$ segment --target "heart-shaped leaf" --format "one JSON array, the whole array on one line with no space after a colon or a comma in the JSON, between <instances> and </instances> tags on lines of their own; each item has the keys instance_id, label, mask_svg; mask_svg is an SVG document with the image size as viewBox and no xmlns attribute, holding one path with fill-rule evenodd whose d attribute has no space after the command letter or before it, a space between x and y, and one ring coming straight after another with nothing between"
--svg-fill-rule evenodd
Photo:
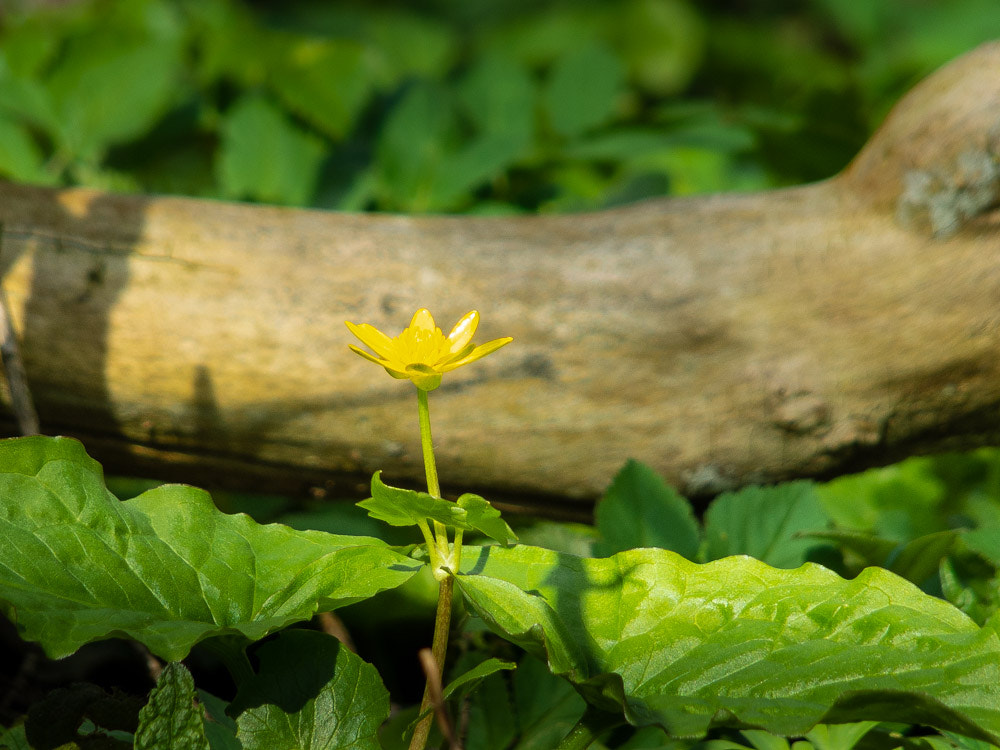
<instances>
[{"instance_id":1,"label":"heart-shaped leaf","mask_svg":"<svg viewBox=\"0 0 1000 750\"><path fill-rule=\"evenodd\" d=\"M212 636L238 633L254 641L290 623L308 619L319 609L329 610L367 598L407 581L421 566L377 539L295 530L277 524L259 525L246 515L223 515L204 491L181 485L165 485L122 503L105 488L101 468L74 439L35 437L0 441L0 597L2 609L26 639L39 642L51 657L62 657L91 641L118 636L137 639L168 662L182 659L196 642Z\"/></svg>"},{"instance_id":2,"label":"heart-shaped leaf","mask_svg":"<svg viewBox=\"0 0 1000 750\"><path fill-rule=\"evenodd\" d=\"M927 724L995 742L1000 735L1000 710L995 689L1000 677L1000 638L992 626L980 628L960 611L885 570L872 568L850 581L812 563L793 570L776 569L750 557L732 557L699 566L667 550L643 549L623 552L606 559L581 558L532 547L466 547L457 584L471 607L496 632L548 661L551 670L569 679L596 707L622 711L635 726L658 725L674 736L699 736L715 724L760 728L782 735L801 735L820 722L837 723L873 719Z\"/></svg>"}]
</instances>

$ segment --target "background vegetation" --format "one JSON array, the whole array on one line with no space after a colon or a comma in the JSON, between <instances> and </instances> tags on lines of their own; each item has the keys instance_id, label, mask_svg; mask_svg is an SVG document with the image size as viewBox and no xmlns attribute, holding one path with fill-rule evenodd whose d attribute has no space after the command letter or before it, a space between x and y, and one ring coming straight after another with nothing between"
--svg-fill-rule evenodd
<instances>
[{"instance_id":1,"label":"background vegetation","mask_svg":"<svg viewBox=\"0 0 1000 750\"><path fill-rule=\"evenodd\" d=\"M247 3L236 0L6 0L0 30L0 176L26 182L257 201L331 209L421 212L532 212L594 209L652 196L764 188L826 178L844 166L901 94L934 68L985 40L1000 36L1000 12L994 0L760 0L544 0L423 0L374 3L312 1Z\"/></svg>"}]
</instances>

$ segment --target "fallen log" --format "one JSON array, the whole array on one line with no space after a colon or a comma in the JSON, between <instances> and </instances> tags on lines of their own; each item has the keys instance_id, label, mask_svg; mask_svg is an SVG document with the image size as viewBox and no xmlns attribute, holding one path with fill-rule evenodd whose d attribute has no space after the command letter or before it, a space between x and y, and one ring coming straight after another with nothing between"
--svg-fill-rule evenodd
<instances>
[{"instance_id":1,"label":"fallen log","mask_svg":"<svg viewBox=\"0 0 1000 750\"><path fill-rule=\"evenodd\" d=\"M82 189L52 190L13 184L0 185L0 219L4 227L0 268L44 432L78 435L111 471L222 485L352 494L380 467L390 482L419 484L422 470L413 388L349 352L345 319L399 332L417 307L429 307L444 327L472 308L483 312L479 341L510 335L515 343L478 363L451 373L431 398L439 468L447 489L477 489L540 507L584 509L628 457L648 462L685 493L701 496L755 482L828 475L914 453L1000 443L1000 44L992 42L946 66L905 97L854 162L840 175L819 184L762 193L658 200L585 215L489 218L342 214L166 197L116 195Z\"/></svg>"}]
</instances>

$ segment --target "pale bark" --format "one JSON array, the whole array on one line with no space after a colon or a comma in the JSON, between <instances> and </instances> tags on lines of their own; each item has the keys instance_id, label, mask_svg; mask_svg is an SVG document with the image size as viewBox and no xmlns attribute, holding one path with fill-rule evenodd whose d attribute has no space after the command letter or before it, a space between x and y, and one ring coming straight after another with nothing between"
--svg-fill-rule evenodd
<instances>
[{"instance_id":1,"label":"pale bark","mask_svg":"<svg viewBox=\"0 0 1000 750\"><path fill-rule=\"evenodd\" d=\"M354 215L193 200L0 185L4 280L44 432L78 435L113 471L297 491L312 486L349 494L377 468L389 482L418 484L423 472L413 388L353 354L344 320L367 322L396 333L422 305L446 328L471 308L483 313L479 341L510 334L515 342L486 359L451 373L430 397L439 468L446 489L477 489L571 507L598 494L628 457L648 462L686 493L707 494L753 482L830 474L919 452L1000 442L1000 44L993 42L963 57L914 89L845 173L820 184L765 193L657 200L594 214L513 218Z\"/></svg>"}]
</instances>

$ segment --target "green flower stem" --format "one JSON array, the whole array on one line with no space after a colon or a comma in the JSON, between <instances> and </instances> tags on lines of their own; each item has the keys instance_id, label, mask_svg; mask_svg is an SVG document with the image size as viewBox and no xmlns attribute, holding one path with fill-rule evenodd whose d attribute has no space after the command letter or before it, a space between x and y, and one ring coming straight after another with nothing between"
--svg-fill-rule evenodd
<instances>
[{"instance_id":1,"label":"green flower stem","mask_svg":"<svg viewBox=\"0 0 1000 750\"><path fill-rule=\"evenodd\" d=\"M433 540L426 522L418 524L427 544L433 572L439 583L439 595L437 605L432 650L438 670L443 672L450 629L453 591L453 577L446 574L439 578L440 567L447 564L457 571L457 562L453 562L448 545L447 529L441 522L433 521ZM427 392L418 388L418 407L422 448L429 495L441 497L432 440ZM410 750L424 750L435 715L431 712L417 724L409 746ZM424 713L431 705L430 684L428 680L423 696L420 713ZM456 531L456 545L460 550L461 531Z\"/></svg>"},{"instance_id":2,"label":"green flower stem","mask_svg":"<svg viewBox=\"0 0 1000 750\"><path fill-rule=\"evenodd\" d=\"M452 609L453 583L453 577L449 576L440 582L434 632L432 644L432 650L438 669L442 671L447 650ZM434 712L431 711L417 724L409 746L409 750L424 750L434 718ZM430 683L426 685L418 716L430 708L431 704Z\"/></svg>"},{"instance_id":3,"label":"green flower stem","mask_svg":"<svg viewBox=\"0 0 1000 750\"><path fill-rule=\"evenodd\" d=\"M427 392L418 388L418 406L421 441L428 489L428 493L440 499L441 495L433 449ZM441 533L444 527L440 529L435 528L436 533Z\"/></svg>"},{"instance_id":4,"label":"green flower stem","mask_svg":"<svg viewBox=\"0 0 1000 750\"><path fill-rule=\"evenodd\" d=\"M442 563L437 543L435 538L432 534L426 520L421 520L417 524L426 544L432 571L436 571Z\"/></svg>"},{"instance_id":5,"label":"green flower stem","mask_svg":"<svg viewBox=\"0 0 1000 750\"><path fill-rule=\"evenodd\" d=\"M463 530L459 529L456 529L451 562L453 571L456 575L459 570L461 561L463 534Z\"/></svg>"}]
</instances>

